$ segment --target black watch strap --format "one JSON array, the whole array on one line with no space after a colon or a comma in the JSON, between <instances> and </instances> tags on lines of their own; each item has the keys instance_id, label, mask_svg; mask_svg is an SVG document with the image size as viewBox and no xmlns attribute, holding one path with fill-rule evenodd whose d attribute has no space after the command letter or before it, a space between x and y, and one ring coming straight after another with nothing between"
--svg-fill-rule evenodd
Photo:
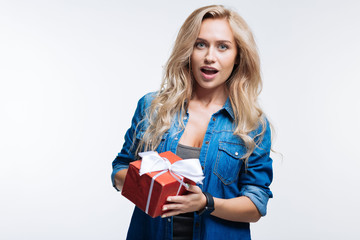
<instances>
[{"instance_id":1,"label":"black watch strap","mask_svg":"<svg viewBox=\"0 0 360 240\"><path fill-rule=\"evenodd\" d=\"M214 205L214 201L213 197L210 193L206 192L203 192L204 196L205 194L206 199L206 203L205 207L201 210L197 212L198 214L199 215L203 215L201 214L207 213L209 214L215 210Z\"/></svg>"}]
</instances>

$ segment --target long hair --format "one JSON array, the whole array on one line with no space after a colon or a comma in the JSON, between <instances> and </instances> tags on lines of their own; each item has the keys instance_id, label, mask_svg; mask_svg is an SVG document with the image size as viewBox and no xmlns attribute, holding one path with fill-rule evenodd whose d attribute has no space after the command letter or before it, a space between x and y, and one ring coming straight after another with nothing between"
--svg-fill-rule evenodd
<instances>
[{"instance_id":1,"label":"long hair","mask_svg":"<svg viewBox=\"0 0 360 240\"><path fill-rule=\"evenodd\" d=\"M149 124L144 134L137 147L137 152L143 150L155 150L160 143L162 135L170 128L172 122L177 114L179 117L180 125L184 127L182 115L186 114L187 103L191 98L194 87L194 80L190 69L190 60L193 50L195 42L199 34L202 21L208 18L227 19L234 35L238 51L236 64L232 73L226 83L229 93L229 98L234 112L235 120L235 129L234 134L239 136L244 142L247 148L247 153L243 157L246 161L256 147L255 137L248 134L262 125L262 132L257 135L261 137L265 130L265 121L263 113L258 104L257 99L262 87L262 83L260 71L260 62L255 42L250 29L245 21L235 12L226 8L221 5L212 5L197 9L187 18L179 31L171 54L166 64L161 86L159 91L152 102L146 117Z\"/></svg>"}]
</instances>

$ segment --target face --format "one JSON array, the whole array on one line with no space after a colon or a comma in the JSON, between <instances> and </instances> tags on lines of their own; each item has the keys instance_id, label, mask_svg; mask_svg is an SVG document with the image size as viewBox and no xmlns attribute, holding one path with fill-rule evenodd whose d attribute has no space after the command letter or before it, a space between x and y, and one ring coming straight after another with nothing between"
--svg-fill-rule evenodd
<instances>
[{"instance_id":1,"label":"face","mask_svg":"<svg viewBox=\"0 0 360 240\"><path fill-rule=\"evenodd\" d=\"M225 19L213 19L209 18L204 20L201 25L200 33L195 43L192 55L191 56L191 64L193 75L196 81L196 87L207 89L224 89L226 80L227 80L232 72L236 59L237 53L237 49L233 33L227 20Z\"/></svg>"}]
</instances>

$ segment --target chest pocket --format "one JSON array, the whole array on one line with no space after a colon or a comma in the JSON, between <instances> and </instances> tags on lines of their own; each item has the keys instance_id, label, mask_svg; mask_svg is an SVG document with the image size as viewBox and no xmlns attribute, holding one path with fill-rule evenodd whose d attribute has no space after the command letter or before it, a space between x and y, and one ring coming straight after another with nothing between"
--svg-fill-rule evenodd
<instances>
[{"instance_id":1,"label":"chest pocket","mask_svg":"<svg viewBox=\"0 0 360 240\"><path fill-rule=\"evenodd\" d=\"M219 142L219 147L214 168L214 174L218 176L222 182L226 185L233 183L234 181L238 179L240 170L243 164L242 156L246 153L246 149L244 145L237 143L223 142Z\"/></svg>"}]
</instances>

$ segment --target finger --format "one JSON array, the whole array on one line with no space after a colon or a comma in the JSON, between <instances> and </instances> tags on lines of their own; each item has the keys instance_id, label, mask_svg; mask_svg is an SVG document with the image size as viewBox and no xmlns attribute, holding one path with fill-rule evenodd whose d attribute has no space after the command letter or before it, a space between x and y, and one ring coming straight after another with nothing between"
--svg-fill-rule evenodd
<instances>
[{"instance_id":1,"label":"finger","mask_svg":"<svg viewBox=\"0 0 360 240\"><path fill-rule=\"evenodd\" d=\"M168 201L166 202L181 203L185 200L184 198L186 197L182 196L169 196L166 200Z\"/></svg>"},{"instance_id":2,"label":"finger","mask_svg":"<svg viewBox=\"0 0 360 240\"><path fill-rule=\"evenodd\" d=\"M162 218L174 216L181 214L183 212L177 211L168 211L164 213L161 215Z\"/></svg>"},{"instance_id":3,"label":"finger","mask_svg":"<svg viewBox=\"0 0 360 240\"><path fill-rule=\"evenodd\" d=\"M167 204L162 207L162 211L181 211L181 210L183 206L180 204Z\"/></svg>"},{"instance_id":4,"label":"finger","mask_svg":"<svg viewBox=\"0 0 360 240\"><path fill-rule=\"evenodd\" d=\"M197 193L201 193L202 191L197 185L193 185L189 184L189 187L186 189L190 192Z\"/></svg>"},{"instance_id":5,"label":"finger","mask_svg":"<svg viewBox=\"0 0 360 240\"><path fill-rule=\"evenodd\" d=\"M183 208L184 207L179 204L166 204L168 205L164 205L162 209L163 212L162 217L166 217L173 216L183 213L184 213Z\"/></svg>"}]
</instances>

